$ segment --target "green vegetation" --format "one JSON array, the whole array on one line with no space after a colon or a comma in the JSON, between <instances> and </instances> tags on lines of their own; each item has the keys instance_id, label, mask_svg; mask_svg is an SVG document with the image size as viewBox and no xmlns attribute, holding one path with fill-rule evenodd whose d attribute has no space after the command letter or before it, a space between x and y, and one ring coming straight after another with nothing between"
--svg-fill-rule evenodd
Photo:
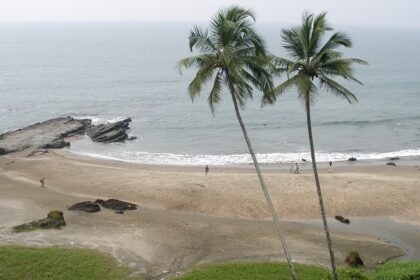
<instances>
[{"instance_id":1,"label":"green vegetation","mask_svg":"<svg viewBox=\"0 0 420 280\"><path fill-rule=\"evenodd\" d=\"M320 183L317 169L314 144L312 130L310 109L320 88L337 96L345 99L350 103L358 101L356 96L342 85L335 79L339 78L363 84L354 77L352 65L356 63L361 64L368 64L365 61L354 58L344 58L342 53L336 49L340 47L344 47L348 48L352 46L352 41L347 35L341 32L333 32L333 30L328 24L326 20L326 13L322 13L316 17L312 14L304 13L301 25L287 29L283 29L281 34L283 46L288 53L290 59L277 57L273 57L274 74L282 75L286 75L287 79L279 85L270 93L265 95L264 101L267 103L274 103L277 96L282 94L292 88L296 88L298 94L298 98L302 101L305 107L307 120L307 125L313 170L320 208L323 221L331 262L334 279L338 280L333 249L327 222ZM328 33L332 33L329 38L325 38Z\"/></svg>"},{"instance_id":2,"label":"green vegetation","mask_svg":"<svg viewBox=\"0 0 420 280\"><path fill-rule=\"evenodd\" d=\"M282 228L263 177L253 148L240 113L240 108L244 107L247 100L253 96L254 88L267 94L272 91L273 87L271 74L268 69L269 61L268 54L263 40L254 28L255 17L252 11L237 6L233 6L217 13L211 20L209 29L202 29L196 26L190 33L189 40L190 50L199 54L181 60L178 65L180 70L184 68L196 68L197 72L194 79L190 83L188 87L189 96L193 99L202 92L206 84L212 80L212 85L209 91L208 102L211 110L214 114L215 107L221 100L223 86L227 89L232 100L236 116L252 159L278 235L287 261L292 279L296 279L295 273Z\"/></svg>"},{"instance_id":3,"label":"green vegetation","mask_svg":"<svg viewBox=\"0 0 420 280\"><path fill-rule=\"evenodd\" d=\"M129 279L129 270L125 267L119 266L113 257L105 255L93 250L83 249L70 249L54 247L48 248L33 248L17 246L0 246L0 280L41 280L48 279L52 280L57 279L64 280L122 280Z\"/></svg>"},{"instance_id":4,"label":"green vegetation","mask_svg":"<svg viewBox=\"0 0 420 280\"><path fill-rule=\"evenodd\" d=\"M18 246L0 246L0 280L42 280L46 279L75 280L133 280L129 275L129 269L118 265L115 259L111 256L105 255L93 250L83 249L70 249L54 247L46 248L34 248ZM273 280L290 280L290 274L286 263L263 262L259 263L241 262L236 263L202 266L196 268L177 279L184 280ZM415 280L420 279L420 262L389 262L369 272L360 269L350 268L339 269L338 274L341 280ZM324 268L308 265L294 264L299 280L328 280L332 279L330 272Z\"/></svg>"},{"instance_id":5,"label":"green vegetation","mask_svg":"<svg viewBox=\"0 0 420 280\"><path fill-rule=\"evenodd\" d=\"M281 263L249 263L245 262L241 263L224 264L198 267L178 279L183 280L250 280L270 280L274 279L281 280L289 280L290 276L288 270L287 264ZM339 269L338 273L340 280L415 280L420 279L420 262L390 262L370 272L366 272L360 269ZM327 270L323 268L312 266L295 264L295 268L299 280L328 280L332 279L331 273Z\"/></svg>"}]
</instances>

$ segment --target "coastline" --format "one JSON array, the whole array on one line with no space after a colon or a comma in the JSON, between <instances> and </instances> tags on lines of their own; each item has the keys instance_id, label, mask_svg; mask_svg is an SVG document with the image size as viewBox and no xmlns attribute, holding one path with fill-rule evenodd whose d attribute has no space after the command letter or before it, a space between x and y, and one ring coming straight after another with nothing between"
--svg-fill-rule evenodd
<instances>
[{"instance_id":1,"label":"coastline","mask_svg":"<svg viewBox=\"0 0 420 280\"><path fill-rule=\"evenodd\" d=\"M122 262L147 275L157 275L165 270L175 273L199 264L243 260L283 260L266 205L253 167L211 167L209 174L204 176L203 166L173 166L136 164L78 156L65 150L51 150L46 154L27 157L28 151L0 156L0 244L24 244L32 246L76 246L92 248L112 254ZM319 170L338 263L343 263L346 254L351 250L358 250L369 267L406 253L409 258L419 258L420 247L415 252L407 250L407 246L419 246L418 242L401 244L396 238L381 234L381 228L373 225L383 217L394 220L394 226L404 222L411 223L415 229L420 228L420 207L418 203L420 172L415 166L392 166L381 165L337 167L331 175L326 169ZM296 262L328 266L328 256L325 244L325 237L319 225L319 213L311 169L303 169L301 174L290 174L288 170L275 168L264 168L263 172L276 208L283 222L293 257ZM69 211L66 209L75 202L99 199L115 198L139 204L139 209L119 215L104 209L94 214ZM53 208L63 211L68 225L60 231L52 230L32 233L12 234L10 228L15 225L44 217ZM337 213L355 221L354 226L361 219L370 219L372 227L378 229L377 233L361 231L351 224L340 228L341 224L333 218ZM401 227L401 235L409 235L405 241L414 240L412 229ZM44 176L46 181L46 189L40 189L38 180Z\"/></svg>"}]
</instances>

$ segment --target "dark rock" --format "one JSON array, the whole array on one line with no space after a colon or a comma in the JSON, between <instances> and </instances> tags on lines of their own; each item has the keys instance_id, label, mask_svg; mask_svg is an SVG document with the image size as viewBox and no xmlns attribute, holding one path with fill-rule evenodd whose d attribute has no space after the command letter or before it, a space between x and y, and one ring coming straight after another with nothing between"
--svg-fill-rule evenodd
<instances>
[{"instance_id":1,"label":"dark rock","mask_svg":"<svg viewBox=\"0 0 420 280\"><path fill-rule=\"evenodd\" d=\"M364 264L364 263L359 254L357 251L353 251L349 253L345 259L345 262L350 266L354 267L363 266Z\"/></svg>"},{"instance_id":2,"label":"dark rock","mask_svg":"<svg viewBox=\"0 0 420 280\"><path fill-rule=\"evenodd\" d=\"M335 219L341 222L346 224L350 224L350 220L340 215L336 215L338 216L335 216Z\"/></svg>"},{"instance_id":3,"label":"dark rock","mask_svg":"<svg viewBox=\"0 0 420 280\"><path fill-rule=\"evenodd\" d=\"M84 134L87 127L91 125L91 121L87 119L79 120L69 117L60 117L37 123L18 130L4 133L0 135L0 154L5 154L18 151L21 151L28 148L36 148L40 147L51 148L59 148L70 145L63 139L67 137Z\"/></svg>"},{"instance_id":4,"label":"dark rock","mask_svg":"<svg viewBox=\"0 0 420 280\"><path fill-rule=\"evenodd\" d=\"M306 162L307 160L303 158L302 159L301 158L302 162Z\"/></svg>"},{"instance_id":5,"label":"dark rock","mask_svg":"<svg viewBox=\"0 0 420 280\"><path fill-rule=\"evenodd\" d=\"M94 203L98 203L103 207L117 211L134 210L136 210L138 205L130 203L122 201L115 199L109 199L105 201L101 199L97 199Z\"/></svg>"},{"instance_id":6,"label":"dark rock","mask_svg":"<svg viewBox=\"0 0 420 280\"><path fill-rule=\"evenodd\" d=\"M48 213L47 218L46 218L17 226L16 225L13 229L14 232L20 232L31 231L39 229L49 229L53 228L60 229L61 227L66 225L63 214L63 212L55 210Z\"/></svg>"},{"instance_id":7,"label":"dark rock","mask_svg":"<svg viewBox=\"0 0 420 280\"><path fill-rule=\"evenodd\" d=\"M390 158L388 159L390 160L400 160L400 157L392 157Z\"/></svg>"},{"instance_id":8,"label":"dark rock","mask_svg":"<svg viewBox=\"0 0 420 280\"><path fill-rule=\"evenodd\" d=\"M396 166L396 163L392 162L387 162L386 165L392 166Z\"/></svg>"},{"instance_id":9,"label":"dark rock","mask_svg":"<svg viewBox=\"0 0 420 280\"><path fill-rule=\"evenodd\" d=\"M105 143L120 142L127 140L128 136L126 132L129 128L129 124L131 121L131 117L126 119L113 123L94 125L92 125L86 129L86 134L95 142L101 142Z\"/></svg>"},{"instance_id":10,"label":"dark rock","mask_svg":"<svg viewBox=\"0 0 420 280\"><path fill-rule=\"evenodd\" d=\"M347 161L354 161L358 160L354 157L350 157L350 159L349 157Z\"/></svg>"},{"instance_id":11,"label":"dark rock","mask_svg":"<svg viewBox=\"0 0 420 280\"><path fill-rule=\"evenodd\" d=\"M100 211L100 207L97 203L89 201L85 201L87 202L83 202L77 203L68 208L68 210L75 211L73 210L83 211L88 213L92 213Z\"/></svg>"},{"instance_id":12,"label":"dark rock","mask_svg":"<svg viewBox=\"0 0 420 280\"><path fill-rule=\"evenodd\" d=\"M138 138L135 136L131 136L127 138L127 142L128 141L136 140Z\"/></svg>"},{"instance_id":13,"label":"dark rock","mask_svg":"<svg viewBox=\"0 0 420 280\"><path fill-rule=\"evenodd\" d=\"M63 140L65 139L56 139L48 143L40 146L37 148L44 149L61 149L61 148L70 146L70 143L65 141Z\"/></svg>"},{"instance_id":14,"label":"dark rock","mask_svg":"<svg viewBox=\"0 0 420 280\"><path fill-rule=\"evenodd\" d=\"M125 213L121 210L119 210L114 212L117 214L123 214Z\"/></svg>"}]
</instances>

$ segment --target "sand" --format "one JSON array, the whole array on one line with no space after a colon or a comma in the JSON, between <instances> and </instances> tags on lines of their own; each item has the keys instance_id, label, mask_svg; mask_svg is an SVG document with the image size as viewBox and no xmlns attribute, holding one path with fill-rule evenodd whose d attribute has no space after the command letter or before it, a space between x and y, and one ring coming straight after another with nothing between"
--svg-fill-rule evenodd
<instances>
[{"instance_id":1,"label":"sand","mask_svg":"<svg viewBox=\"0 0 420 280\"><path fill-rule=\"evenodd\" d=\"M284 260L279 242L276 237L256 175L252 168L210 167L209 175L204 175L204 167L152 166L87 158L71 154L63 149L38 156L27 157L28 151L0 156L0 244L24 244L36 246L56 245L95 248L114 255L137 272L152 278L166 279L197 264L243 260ZM409 222L413 228L401 227L402 235L408 235L407 240L418 240L415 236L420 224L420 169L415 166L382 166L365 166L337 167L331 175L326 167L321 166L320 175L327 211L333 230L333 240L337 261L342 264L346 254L351 250L358 250L369 266L403 254L407 247L420 246L397 241L398 237L393 238L371 230L361 232L360 228L369 227L369 220L387 219L396 224ZM285 169L264 169L264 175L278 213L283 220L293 261L328 266L328 254L324 235L320 226L319 211L313 178L310 169L304 169L301 174L291 174ZM140 206L138 210L119 215L105 209L98 213L90 214L66 210L73 203L98 198L115 198L135 203ZM10 231L11 226L43 217L52 209L62 210L68 225L62 229L15 234ZM333 218L337 213L354 220L367 219L366 226L355 227L339 225ZM408 254L412 259L420 256L417 247ZM46 188L41 190L39 180L45 176Z\"/></svg>"}]
</instances>

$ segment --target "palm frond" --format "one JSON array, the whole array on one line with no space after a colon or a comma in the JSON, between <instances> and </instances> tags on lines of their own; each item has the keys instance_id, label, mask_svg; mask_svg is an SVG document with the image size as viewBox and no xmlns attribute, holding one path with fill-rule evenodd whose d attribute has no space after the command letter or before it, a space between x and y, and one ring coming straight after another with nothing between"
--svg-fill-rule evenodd
<instances>
[{"instance_id":1,"label":"palm frond","mask_svg":"<svg viewBox=\"0 0 420 280\"><path fill-rule=\"evenodd\" d=\"M223 82L220 71L219 73L218 71L214 80L213 86L208 97L208 102L212 113L214 114L215 112L215 105L220 101L220 97L222 86L222 82Z\"/></svg>"},{"instance_id":2,"label":"palm frond","mask_svg":"<svg viewBox=\"0 0 420 280\"><path fill-rule=\"evenodd\" d=\"M351 104L355 102L358 102L357 97L351 92L343 86L341 85L337 82L325 76L320 76L319 79L321 87L334 94L335 96L340 97L345 99Z\"/></svg>"}]
</instances>

